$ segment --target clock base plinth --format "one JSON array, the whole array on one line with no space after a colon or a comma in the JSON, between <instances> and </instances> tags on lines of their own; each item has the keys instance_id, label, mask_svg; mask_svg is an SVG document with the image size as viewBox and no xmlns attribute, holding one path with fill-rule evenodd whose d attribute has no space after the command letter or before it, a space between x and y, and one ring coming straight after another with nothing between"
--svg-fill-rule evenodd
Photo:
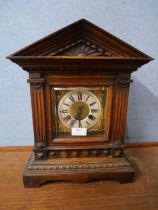
<instances>
[{"instance_id":1,"label":"clock base plinth","mask_svg":"<svg viewBox=\"0 0 158 210\"><path fill-rule=\"evenodd\" d=\"M33 152L25 169L23 179L25 187L39 187L43 184L50 181L62 181L79 182L84 183L82 182L87 182L95 180L103 180L107 179L121 181L119 182L123 183L133 182L135 172L133 168L130 163L125 156L120 158L103 157L95 158L65 158L55 159L39 160L35 160L34 154Z\"/></svg>"}]
</instances>

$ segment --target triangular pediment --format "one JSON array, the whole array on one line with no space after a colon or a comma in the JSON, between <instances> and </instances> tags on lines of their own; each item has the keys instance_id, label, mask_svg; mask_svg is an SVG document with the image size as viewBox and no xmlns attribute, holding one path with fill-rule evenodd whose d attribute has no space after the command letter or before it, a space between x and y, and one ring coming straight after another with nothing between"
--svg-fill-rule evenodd
<instances>
[{"instance_id":1,"label":"triangular pediment","mask_svg":"<svg viewBox=\"0 0 158 210\"><path fill-rule=\"evenodd\" d=\"M123 60L133 62L136 60L139 64L138 67L152 60L152 58L116 37L108 32L104 30L84 19L78 21L38 41L24 48L19 51L12 54L8 58L21 66L25 66L29 65L30 67L32 60L34 66L38 64L40 60L41 60L49 65L55 65L58 63L58 59L62 58L62 60L64 66L64 61L68 62L68 59L79 59L88 62L88 58L89 60L95 59L95 63L99 65L99 63L105 66L110 63L113 58L114 63L123 62Z\"/></svg>"},{"instance_id":2,"label":"triangular pediment","mask_svg":"<svg viewBox=\"0 0 158 210\"><path fill-rule=\"evenodd\" d=\"M98 56L102 55L103 56L124 57L150 57L143 53L121 40L109 33L96 26L85 19L82 19L52 34L36 42L13 54L15 56L56 56L60 55L69 56L74 56L81 55L80 51L83 51L83 55L88 56L86 55Z\"/></svg>"}]
</instances>

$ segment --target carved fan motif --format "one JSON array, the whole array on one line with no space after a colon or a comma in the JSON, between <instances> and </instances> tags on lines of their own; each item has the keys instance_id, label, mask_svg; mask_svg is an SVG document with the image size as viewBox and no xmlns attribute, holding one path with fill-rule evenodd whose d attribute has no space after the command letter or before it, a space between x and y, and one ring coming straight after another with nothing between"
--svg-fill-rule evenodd
<instances>
[{"instance_id":1,"label":"carved fan motif","mask_svg":"<svg viewBox=\"0 0 158 210\"><path fill-rule=\"evenodd\" d=\"M65 46L65 47L59 49L54 52L53 52L49 55L56 55L73 56L111 56L112 54L112 53L107 51L104 49L99 47L94 44L93 44L88 41L82 39Z\"/></svg>"}]
</instances>

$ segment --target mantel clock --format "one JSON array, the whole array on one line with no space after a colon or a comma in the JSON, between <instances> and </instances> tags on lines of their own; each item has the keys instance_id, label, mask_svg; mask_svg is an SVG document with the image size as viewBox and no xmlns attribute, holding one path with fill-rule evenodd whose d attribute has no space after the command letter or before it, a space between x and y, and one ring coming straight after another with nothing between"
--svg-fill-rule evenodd
<instances>
[{"instance_id":1,"label":"mantel clock","mask_svg":"<svg viewBox=\"0 0 158 210\"><path fill-rule=\"evenodd\" d=\"M25 187L38 187L42 184L48 181L71 181L84 182L102 179L115 179L120 181L121 183L133 181L135 170L124 154L124 136L125 130L129 88L131 80L131 73L136 70L144 64L148 63L152 58L91 23L86 20L82 19L40 40L7 57L29 73L28 83L30 84L34 133L35 142L32 154L25 169L23 178Z\"/></svg>"}]
</instances>

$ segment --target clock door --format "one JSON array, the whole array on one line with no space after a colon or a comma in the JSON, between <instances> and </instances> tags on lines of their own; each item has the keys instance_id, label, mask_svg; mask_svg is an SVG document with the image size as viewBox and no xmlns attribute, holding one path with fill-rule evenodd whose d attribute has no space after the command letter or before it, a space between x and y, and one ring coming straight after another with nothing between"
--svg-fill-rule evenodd
<instances>
[{"instance_id":1,"label":"clock door","mask_svg":"<svg viewBox=\"0 0 158 210\"><path fill-rule=\"evenodd\" d=\"M48 131L49 145L62 144L69 143L67 144L86 143L90 142L96 144L104 144L109 142L110 127L112 106L112 98L113 86L105 83L105 81L99 86L97 85L101 82L97 82L98 78L96 78L93 80L86 78L86 84L82 79L79 86L75 84L77 84L78 79L74 78L72 84L69 84L70 80L65 80L63 85L61 80L59 81L55 76L47 79L47 91L46 95L47 99L47 105L48 109L47 116Z\"/></svg>"}]
</instances>

